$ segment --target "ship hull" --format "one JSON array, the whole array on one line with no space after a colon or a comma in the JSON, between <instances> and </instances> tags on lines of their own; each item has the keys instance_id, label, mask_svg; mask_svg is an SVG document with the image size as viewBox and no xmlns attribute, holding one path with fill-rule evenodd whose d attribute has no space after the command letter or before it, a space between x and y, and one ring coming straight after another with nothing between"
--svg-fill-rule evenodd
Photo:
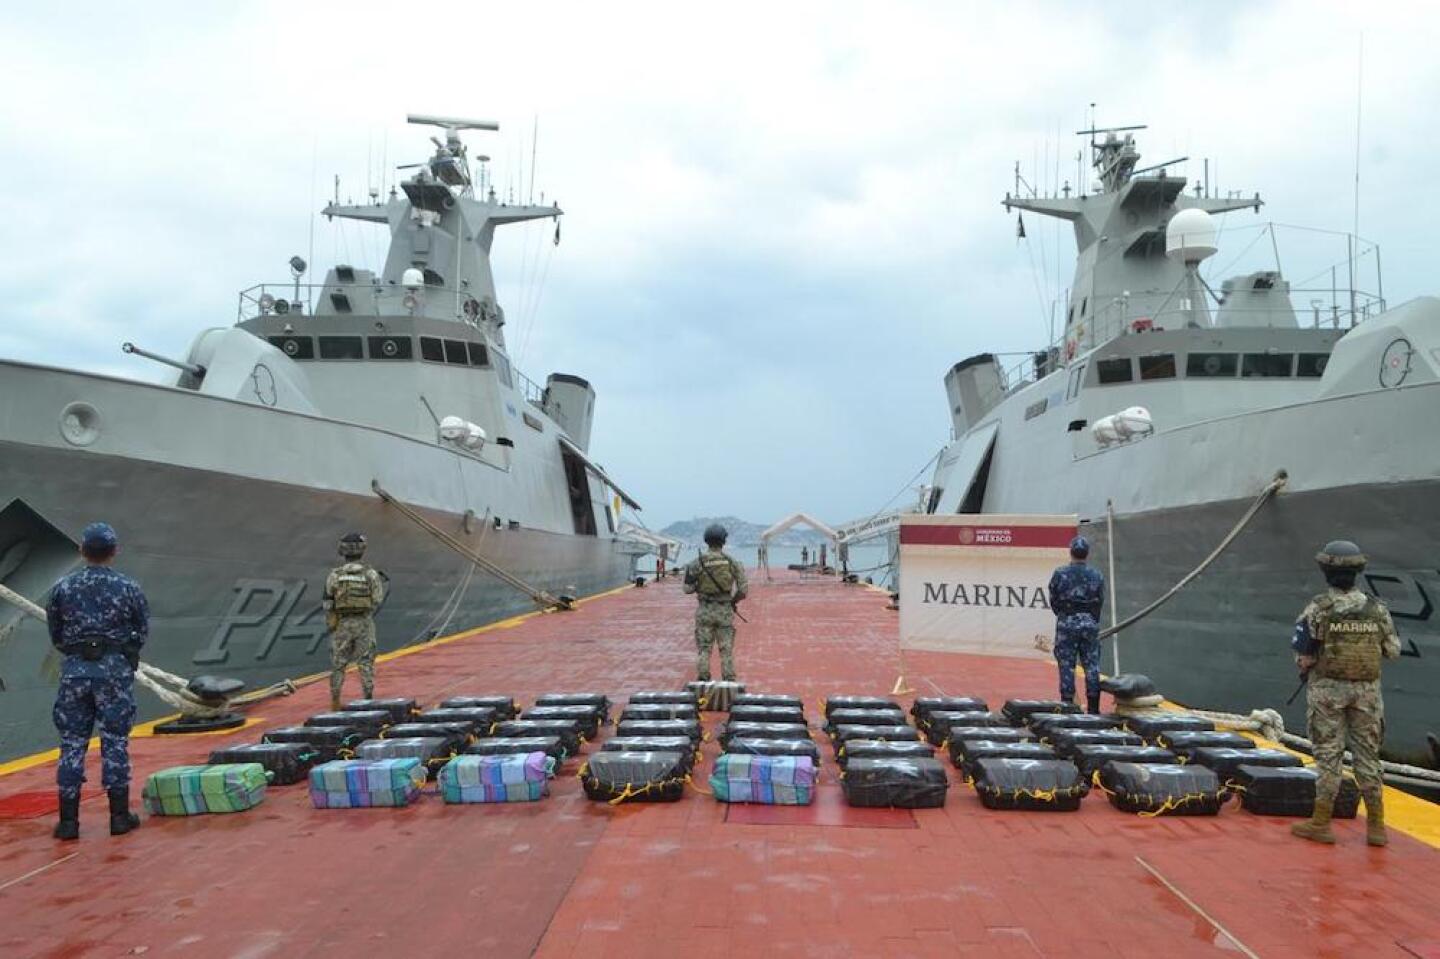
<instances>
[{"instance_id":1,"label":"ship hull","mask_svg":"<svg viewBox=\"0 0 1440 959\"><path fill-rule=\"evenodd\" d=\"M531 598L479 570L379 498L98 453L0 441L0 581L41 603L51 584L78 561L70 535L94 519L114 523L123 541L116 567L140 581L152 608L151 634L143 658L181 676L213 673L242 678L252 687L329 669L329 651L319 599L325 575L337 561L335 542L345 531L362 530L371 544L366 559L389 577L389 594L376 620L380 648L389 651L535 609ZM633 558L615 539L494 525L483 516L423 508L427 519L522 580L557 594L588 595L621 585L632 576ZM43 625L7 606L0 613L0 761L55 745L50 713L59 666ZM147 691L138 693L143 719L171 712ZM377 688L387 690L382 667ZM352 677L347 694L359 695Z\"/></svg>"},{"instance_id":2,"label":"ship hull","mask_svg":"<svg viewBox=\"0 0 1440 959\"><path fill-rule=\"evenodd\" d=\"M1440 684L1440 558L1436 552L1440 537L1440 479L1280 494L1260 510L1248 526L1209 569L1153 614L1125 631L1119 643L1120 669L1149 675L1167 696L1186 705L1245 713L1263 707L1280 709L1290 731L1305 731L1304 695L1285 706L1298 681L1289 642L1295 619L1310 596L1322 590L1324 583L1310 557L1327 541L1341 537L1357 540L1371 559L1360 585L1388 603L1402 640L1402 658L1385 664L1386 754L1401 760L1433 762L1424 736L1440 730L1434 691ZM1116 608L1122 619L1160 596L1198 565L1239 520L1249 503L1246 499L1117 516L1114 523ZM1087 523L1083 531L1097 542L1091 562L1109 572L1107 527L1103 519ZM1105 643L1105 668L1114 670L1112 643Z\"/></svg>"}]
</instances>

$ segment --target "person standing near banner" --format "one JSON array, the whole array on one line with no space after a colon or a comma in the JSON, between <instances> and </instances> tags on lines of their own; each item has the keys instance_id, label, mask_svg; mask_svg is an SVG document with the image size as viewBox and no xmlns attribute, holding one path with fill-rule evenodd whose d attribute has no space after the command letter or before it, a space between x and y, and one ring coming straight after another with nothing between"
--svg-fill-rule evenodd
<instances>
[{"instance_id":1,"label":"person standing near banner","mask_svg":"<svg viewBox=\"0 0 1440 959\"><path fill-rule=\"evenodd\" d=\"M1088 712L1098 715L1100 702L1100 666L1099 621L1104 602L1105 582L1104 575L1087 564L1091 544L1082 536L1076 536L1069 544L1070 562L1054 570L1049 583L1050 607L1056 618L1054 653L1059 669L1060 699L1071 703L1075 701L1076 689L1074 672L1078 661L1084 669Z\"/></svg>"}]
</instances>

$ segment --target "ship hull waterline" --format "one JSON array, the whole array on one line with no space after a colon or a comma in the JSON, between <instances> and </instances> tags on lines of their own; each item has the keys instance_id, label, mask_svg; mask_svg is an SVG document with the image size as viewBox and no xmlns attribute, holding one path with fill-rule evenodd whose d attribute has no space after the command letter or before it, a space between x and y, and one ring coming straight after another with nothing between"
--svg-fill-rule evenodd
<instances>
[{"instance_id":1,"label":"ship hull waterline","mask_svg":"<svg viewBox=\"0 0 1440 959\"><path fill-rule=\"evenodd\" d=\"M145 661L182 676L215 673L242 679L252 688L329 669L329 645L319 602L325 574L337 563L336 538L349 530L363 530L371 545L365 559L387 575L389 593L376 621L381 650L397 649L536 609L529 596L481 571L380 499L95 453L0 442L0 523L23 526L27 547L0 555L0 581L41 603L55 579L78 562L70 536L88 522L106 518L121 532L122 546L116 567L141 582L153 613ZM424 517L521 579L555 594L589 595L622 585L632 577L634 557L612 538L494 527L483 518L426 509ZM6 604L0 614L0 762L55 745L50 717L59 665L43 625ZM147 692L138 694L142 720L173 711ZM360 695L353 676L346 694Z\"/></svg>"}]
</instances>

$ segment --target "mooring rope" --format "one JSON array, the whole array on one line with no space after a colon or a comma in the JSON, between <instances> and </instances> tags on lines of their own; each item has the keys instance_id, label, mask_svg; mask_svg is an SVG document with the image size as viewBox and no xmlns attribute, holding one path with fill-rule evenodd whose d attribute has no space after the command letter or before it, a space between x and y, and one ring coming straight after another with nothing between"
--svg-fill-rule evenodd
<instances>
[{"instance_id":1,"label":"mooring rope","mask_svg":"<svg viewBox=\"0 0 1440 959\"><path fill-rule=\"evenodd\" d=\"M472 551L448 533L437 527L411 507L397 499L383 488L376 480L372 480L372 489L381 498L444 545L468 559L475 565L528 596L541 608L572 609L572 603L551 594L522 580L495 563Z\"/></svg>"}]
</instances>

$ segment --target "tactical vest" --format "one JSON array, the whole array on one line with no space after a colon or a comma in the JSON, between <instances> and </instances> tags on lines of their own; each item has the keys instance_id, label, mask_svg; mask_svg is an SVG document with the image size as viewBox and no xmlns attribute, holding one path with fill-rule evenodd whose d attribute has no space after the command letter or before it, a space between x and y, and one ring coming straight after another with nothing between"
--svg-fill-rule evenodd
<instances>
[{"instance_id":1,"label":"tactical vest","mask_svg":"<svg viewBox=\"0 0 1440 959\"><path fill-rule=\"evenodd\" d=\"M1317 669L1318 675L1325 678L1355 681L1371 681L1380 679L1384 622L1382 607L1371 597L1361 609L1340 613L1332 609L1322 612L1319 618L1318 638L1321 648Z\"/></svg>"},{"instance_id":2,"label":"tactical vest","mask_svg":"<svg viewBox=\"0 0 1440 959\"><path fill-rule=\"evenodd\" d=\"M702 568L697 571L696 591L703 599L730 599L735 581L734 572L729 558L721 552L708 552L701 555L698 561Z\"/></svg>"},{"instance_id":3,"label":"tactical vest","mask_svg":"<svg viewBox=\"0 0 1440 959\"><path fill-rule=\"evenodd\" d=\"M333 602L333 608L338 613L371 613L376 607L376 599L373 591L369 568L364 563L352 562L337 569Z\"/></svg>"}]
</instances>

